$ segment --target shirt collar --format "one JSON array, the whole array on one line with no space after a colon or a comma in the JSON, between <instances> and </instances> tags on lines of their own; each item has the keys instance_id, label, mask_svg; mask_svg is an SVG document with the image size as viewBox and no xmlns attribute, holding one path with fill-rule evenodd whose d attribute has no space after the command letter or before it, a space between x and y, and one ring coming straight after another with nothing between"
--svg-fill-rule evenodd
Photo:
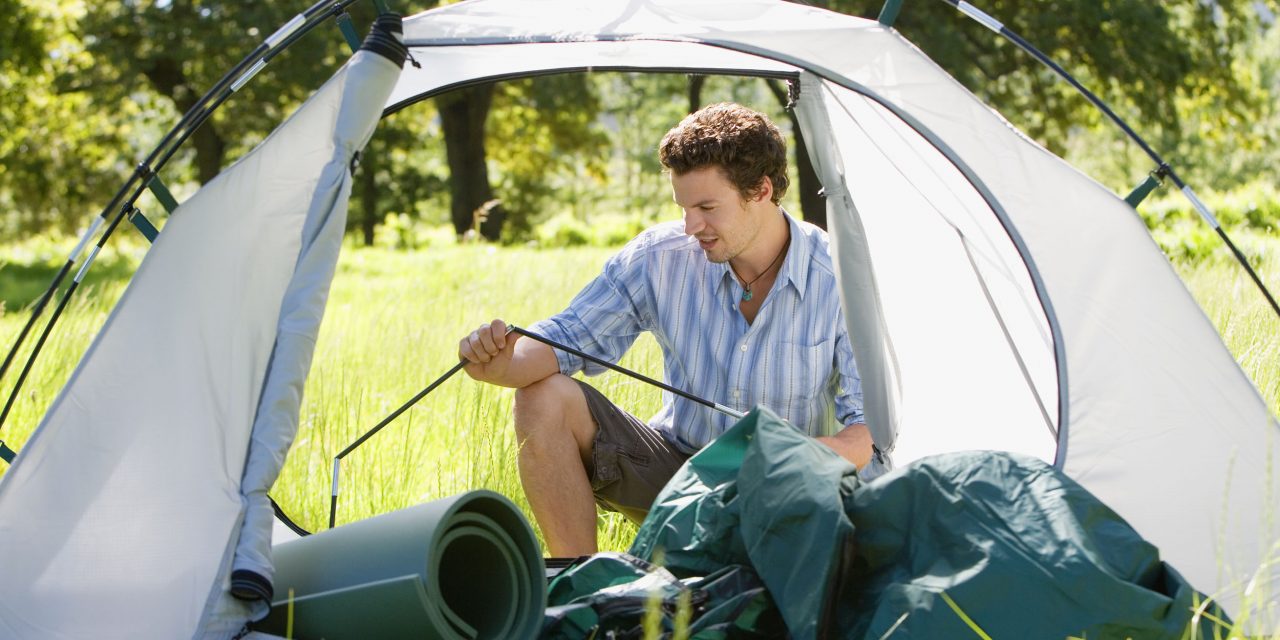
<instances>
[{"instance_id":1,"label":"shirt collar","mask_svg":"<svg viewBox=\"0 0 1280 640\"><path fill-rule=\"evenodd\" d=\"M782 266L775 284L789 282L795 287L802 300L806 292L811 256L811 249L806 237L802 234L797 222L785 209L778 207L789 225L790 241ZM712 263L711 273L715 278L715 290L718 295L731 281L736 280L727 261L722 263Z\"/></svg>"},{"instance_id":2,"label":"shirt collar","mask_svg":"<svg viewBox=\"0 0 1280 640\"><path fill-rule=\"evenodd\" d=\"M796 220L783 208L782 212L789 225L790 231L790 244L779 275L779 280L790 281L797 291L802 300L805 295L812 256L811 249L807 236L802 233Z\"/></svg>"}]
</instances>

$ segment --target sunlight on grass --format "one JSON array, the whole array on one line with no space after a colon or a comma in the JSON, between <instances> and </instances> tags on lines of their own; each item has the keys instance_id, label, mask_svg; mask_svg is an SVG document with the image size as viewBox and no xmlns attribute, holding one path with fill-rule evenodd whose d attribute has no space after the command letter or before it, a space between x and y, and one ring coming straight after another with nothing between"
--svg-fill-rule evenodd
<instances>
[{"instance_id":1,"label":"sunlight on grass","mask_svg":"<svg viewBox=\"0 0 1280 640\"><path fill-rule=\"evenodd\" d=\"M299 524L313 531L327 526L331 457L456 363L457 340L475 327L497 316L522 327L562 309L576 291L595 275L612 250L589 248L548 251L463 244L411 252L347 247L340 260L305 393L297 439L272 495ZM346 523L472 489L487 488L508 496L533 520L518 479L511 410L514 391L477 383L460 373L344 460L338 523ZM1273 411L1280 414L1280 323L1237 265L1218 259L1173 264ZM19 450L118 300L140 253L132 248L110 256L112 266L76 295L41 356L0 437ZM52 275L65 255L53 251L35 257L0 246L0 298L28 305L40 293L30 285L31 273ZM659 391L624 376L609 373L590 380L611 399L644 419L660 407ZM1275 585L1269 584L1264 568L1240 581L1249 605L1223 637L1240 637L1250 616L1276 620ZM602 550L626 550L634 537L636 527L617 514L600 514L597 525ZM645 335L620 364L651 376L661 377L661 354L655 342ZM1260 274L1268 283L1280 283L1280 239L1269 238ZM7 350L29 313L11 310L0 314L0 345ZM1265 513L1265 531L1276 531L1276 512ZM14 368L19 368L34 341L29 339ZM1271 568L1280 562L1279 545L1270 554ZM6 393L15 375L10 372L3 381ZM1199 623L1218 624L1204 612Z\"/></svg>"}]
</instances>

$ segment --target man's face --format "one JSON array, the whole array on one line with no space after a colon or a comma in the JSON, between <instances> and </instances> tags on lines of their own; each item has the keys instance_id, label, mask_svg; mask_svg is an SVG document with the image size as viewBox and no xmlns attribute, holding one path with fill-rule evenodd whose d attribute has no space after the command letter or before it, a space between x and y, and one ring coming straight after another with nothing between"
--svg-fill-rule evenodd
<instances>
[{"instance_id":1,"label":"man's face","mask_svg":"<svg viewBox=\"0 0 1280 640\"><path fill-rule=\"evenodd\" d=\"M685 234L695 236L710 262L721 263L733 259L753 244L762 226L759 201L766 196L767 191L755 201L745 201L718 167L711 166L671 175L674 200L684 210Z\"/></svg>"}]
</instances>

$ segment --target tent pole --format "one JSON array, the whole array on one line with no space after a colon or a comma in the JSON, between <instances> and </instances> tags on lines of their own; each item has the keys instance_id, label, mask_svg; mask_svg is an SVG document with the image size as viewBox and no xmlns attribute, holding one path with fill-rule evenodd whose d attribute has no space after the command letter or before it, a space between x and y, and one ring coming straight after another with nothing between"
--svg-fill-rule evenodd
<instances>
[{"instance_id":1,"label":"tent pole","mask_svg":"<svg viewBox=\"0 0 1280 640\"><path fill-rule=\"evenodd\" d=\"M722 413L739 420L743 418L745 414L729 407L710 401L654 379L616 365L545 337L528 331L520 327L513 325L509 327L509 332L528 337L554 348L577 356L596 364L654 386Z\"/></svg>"},{"instance_id":2,"label":"tent pole","mask_svg":"<svg viewBox=\"0 0 1280 640\"><path fill-rule=\"evenodd\" d=\"M896 20L899 14L903 0L886 0L878 16L878 22L887 28L892 27Z\"/></svg>"},{"instance_id":3,"label":"tent pole","mask_svg":"<svg viewBox=\"0 0 1280 640\"><path fill-rule=\"evenodd\" d=\"M17 379L3 410L0 410L0 428L2 428L37 358L56 323L65 309L70 299L82 281L89 268L114 230L132 209L132 204L121 208L86 259L63 294L58 304L29 355L22 371Z\"/></svg>"},{"instance_id":4,"label":"tent pole","mask_svg":"<svg viewBox=\"0 0 1280 640\"><path fill-rule=\"evenodd\" d=\"M14 344L0 367L0 379L5 375L17 352L37 320L43 312L47 304L62 281L68 274L91 239L97 232L107 217L103 215L94 219L93 223L86 230L51 284L42 295L33 310L30 318L19 334Z\"/></svg>"},{"instance_id":5,"label":"tent pole","mask_svg":"<svg viewBox=\"0 0 1280 640\"><path fill-rule=\"evenodd\" d=\"M1276 314L1280 319L1280 305L1244 255L1221 227L1210 209L1148 143L1143 139L1100 98L1082 85L1079 81L1045 54L993 17L963 0L942 0L995 33L1003 37L1039 61L1072 86L1114 123L1158 165L1166 168L1168 176L1202 217L1213 229L1229 248L1236 259L1246 271Z\"/></svg>"},{"instance_id":6,"label":"tent pole","mask_svg":"<svg viewBox=\"0 0 1280 640\"><path fill-rule=\"evenodd\" d=\"M321 0L276 31L228 72L193 105L136 168L98 216L37 303L27 324L19 334L0 369L0 378L4 375L33 326L71 269L90 237L107 221L112 222L98 242L94 253L101 249L119 222L131 208L144 190L151 187L166 208L170 205L164 196L167 192L157 180L157 174L185 141L233 92L241 87L272 57L286 48L329 16L336 16L356 0ZM55 314L46 325L40 343L28 358L28 370L38 354L41 346L59 317ZM11 392L10 406L20 389L25 373ZM79 282L72 284L64 295L61 307ZM92 256L81 269L77 279L83 276ZM7 410L0 414L0 428L7 416ZM119 213L112 218L110 214L118 208Z\"/></svg>"},{"instance_id":7,"label":"tent pole","mask_svg":"<svg viewBox=\"0 0 1280 640\"><path fill-rule=\"evenodd\" d=\"M339 479L342 460L374 435L455 374L464 368L468 361L462 358L458 363L336 455L333 464L329 527L334 528L336 521L336 509L339 492ZM556 349L568 352L600 365L703 405L740 420L745 414L723 405L702 398L643 375L618 366L514 325L508 325L507 334L513 333L530 338Z\"/></svg>"}]
</instances>

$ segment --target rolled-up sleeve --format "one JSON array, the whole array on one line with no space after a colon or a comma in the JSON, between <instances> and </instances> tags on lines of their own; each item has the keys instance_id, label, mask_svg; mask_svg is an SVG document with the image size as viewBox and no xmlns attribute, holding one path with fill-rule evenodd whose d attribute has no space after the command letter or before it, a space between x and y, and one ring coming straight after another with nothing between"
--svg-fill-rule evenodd
<instances>
[{"instance_id":1,"label":"rolled-up sleeve","mask_svg":"<svg viewBox=\"0 0 1280 640\"><path fill-rule=\"evenodd\" d=\"M842 426L865 422L863 407L863 395L860 378L854 357L851 342L843 326L843 319L840 318L841 327L837 332L835 352L836 365L838 373L838 387L835 400L837 418Z\"/></svg>"},{"instance_id":2,"label":"rolled-up sleeve","mask_svg":"<svg viewBox=\"0 0 1280 640\"><path fill-rule=\"evenodd\" d=\"M638 238L609 259L599 275L574 297L566 309L553 317L534 323L529 330L568 345L608 362L616 363L629 348L647 325L645 319L651 315L643 312L649 298L645 271L646 245L642 238ZM578 356L555 349L555 353L561 373L569 376L581 371L589 375L597 375L606 371L605 367L589 362Z\"/></svg>"}]
</instances>

